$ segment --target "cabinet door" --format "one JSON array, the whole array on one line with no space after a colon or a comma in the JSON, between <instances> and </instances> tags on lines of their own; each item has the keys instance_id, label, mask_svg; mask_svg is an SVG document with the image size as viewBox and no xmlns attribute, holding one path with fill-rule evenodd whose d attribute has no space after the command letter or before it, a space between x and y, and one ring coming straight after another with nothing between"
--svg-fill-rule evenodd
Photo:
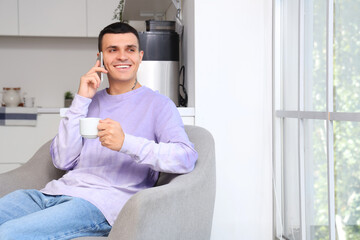
<instances>
[{"instance_id":1,"label":"cabinet door","mask_svg":"<svg viewBox=\"0 0 360 240\"><path fill-rule=\"evenodd\" d=\"M118 21L116 20L112 20L114 13L114 12L117 7L119 3L119 0L109 0L105 1L101 0L87 0L87 18L88 24L87 29L89 38L90 37L98 37L99 34L102 29L106 26L112 23Z\"/></svg>"},{"instance_id":2,"label":"cabinet door","mask_svg":"<svg viewBox=\"0 0 360 240\"><path fill-rule=\"evenodd\" d=\"M186 125L195 125L195 118L193 117L182 117L183 124Z\"/></svg>"},{"instance_id":3,"label":"cabinet door","mask_svg":"<svg viewBox=\"0 0 360 240\"><path fill-rule=\"evenodd\" d=\"M18 29L18 2L13 0L0 0L0 35L17 35L19 34Z\"/></svg>"},{"instance_id":4,"label":"cabinet door","mask_svg":"<svg viewBox=\"0 0 360 240\"><path fill-rule=\"evenodd\" d=\"M86 37L86 0L19 0L19 34L25 36L51 36Z\"/></svg>"}]
</instances>

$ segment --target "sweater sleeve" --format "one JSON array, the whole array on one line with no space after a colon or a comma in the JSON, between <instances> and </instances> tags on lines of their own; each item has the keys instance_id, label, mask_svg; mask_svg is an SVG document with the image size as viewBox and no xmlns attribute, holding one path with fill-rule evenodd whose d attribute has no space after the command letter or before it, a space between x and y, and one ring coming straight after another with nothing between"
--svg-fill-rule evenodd
<instances>
[{"instance_id":1,"label":"sweater sleeve","mask_svg":"<svg viewBox=\"0 0 360 240\"><path fill-rule=\"evenodd\" d=\"M125 133L125 139L122 148L120 152L130 155L137 163L146 164L155 171L181 174L191 172L194 168L198 155L194 148L194 145L190 142L186 133L179 113L174 104L171 102L164 108L158 116L156 122L156 133L157 141L149 140L145 138L131 135Z\"/></svg>"},{"instance_id":2,"label":"sweater sleeve","mask_svg":"<svg viewBox=\"0 0 360 240\"><path fill-rule=\"evenodd\" d=\"M50 150L52 158L53 163L56 168L63 170L69 170L73 168L77 164L80 154L82 147L82 138L79 132L79 119L86 117L88 110L89 105L92 100L88 98L83 97L79 95L76 95L69 110L66 113L65 117L61 119L57 136L53 139Z\"/></svg>"}]
</instances>

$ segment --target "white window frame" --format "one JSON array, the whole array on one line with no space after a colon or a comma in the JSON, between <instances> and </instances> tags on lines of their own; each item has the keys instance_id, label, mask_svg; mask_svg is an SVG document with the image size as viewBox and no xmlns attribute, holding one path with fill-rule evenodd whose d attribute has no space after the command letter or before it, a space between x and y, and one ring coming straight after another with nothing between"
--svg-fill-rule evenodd
<instances>
[{"instance_id":1,"label":"white window frame","mask_svg":"<svg viewBox=\"0 0 360 240\"><path fill-rule=\"evenodd\" d=\"M275 238L280 239L286 239L282 237L284 224L282 186L283 188L283 162L284 144L283 140L284 136L283 128L285 119L298 119L298 151L300 202L300 239L304 240L309 239L309 234L306 228L305 203L305 179L306 175L304 161L304 121L308 119L315 120L326 120L327 154L327 164L328 208L329 240L336 240L335 206L334 149L333 121L343 121L360 122L360 113L350 112L334 112L333 101L333 44L334 0L327 0L327 42L326 46L327 50L326 57L326 111L322 112L312 111L305 111L304 104L304 77L305 73L304 68L304 0L299 0L299 26L298 67L299 71L298 78L298 103L297 110L293 111L284 111L283 94L282 63L283 59L282 40L282 22L281 17L283 14L282 6L286 0L273 0L274 8L273 29L273 84L274 96L273 101L274 111L273 139L274 145L273 157L274 207Z\"/></svg>"}]
</instances>

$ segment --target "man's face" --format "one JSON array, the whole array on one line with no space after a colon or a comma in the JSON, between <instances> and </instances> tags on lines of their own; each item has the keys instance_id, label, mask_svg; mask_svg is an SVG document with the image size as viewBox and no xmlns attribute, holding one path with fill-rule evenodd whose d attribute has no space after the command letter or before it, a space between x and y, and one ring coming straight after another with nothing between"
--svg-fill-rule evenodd
<instances>
[{"instance_id":1,"label":"man's face","mask_svg":"<svg viewBox=\"0 0 360 240\"><path fill-rule=\"evenodd\" d=\"M109 79L117 81L135 81L138 68L143 56L143 52L139 50L139 46L138 41L135 35L131 33L117 34L108 33L103 36L102 43L102 48L105 68L108 70L108 75Z\"/></svg>"}]
</instances>

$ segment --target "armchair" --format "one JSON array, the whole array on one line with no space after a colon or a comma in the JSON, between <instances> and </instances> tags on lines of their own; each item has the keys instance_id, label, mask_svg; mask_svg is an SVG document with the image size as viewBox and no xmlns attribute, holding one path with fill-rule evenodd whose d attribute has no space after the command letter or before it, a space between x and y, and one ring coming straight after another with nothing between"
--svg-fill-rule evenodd
<instances>
[{"instance_id":1,"label":"armchair","mask_svg":"<svg viewBox=\"0 0 360 240\"><path fill-rule=\"evenodd\" d=\"M168 240L195 240L210 239L211 230L215 197L215 149L213 137L208 131L203 128L194 126L185 126L185 129L190 139L194 144L199 156L195 169L190 173L181 175L161 173L155 187L140 191L129 199L118 216L108 237L87 237L77 238L80 240L116 239L133 240L157 240L161 239ZM0 174L0 198L8 193L18 189L41 189L49 180L60 178L64 173L53 166L49 152L51 140L42 146L29 161L22 166L12 171L6 173Z\"/></svg>"}]
</instances>

